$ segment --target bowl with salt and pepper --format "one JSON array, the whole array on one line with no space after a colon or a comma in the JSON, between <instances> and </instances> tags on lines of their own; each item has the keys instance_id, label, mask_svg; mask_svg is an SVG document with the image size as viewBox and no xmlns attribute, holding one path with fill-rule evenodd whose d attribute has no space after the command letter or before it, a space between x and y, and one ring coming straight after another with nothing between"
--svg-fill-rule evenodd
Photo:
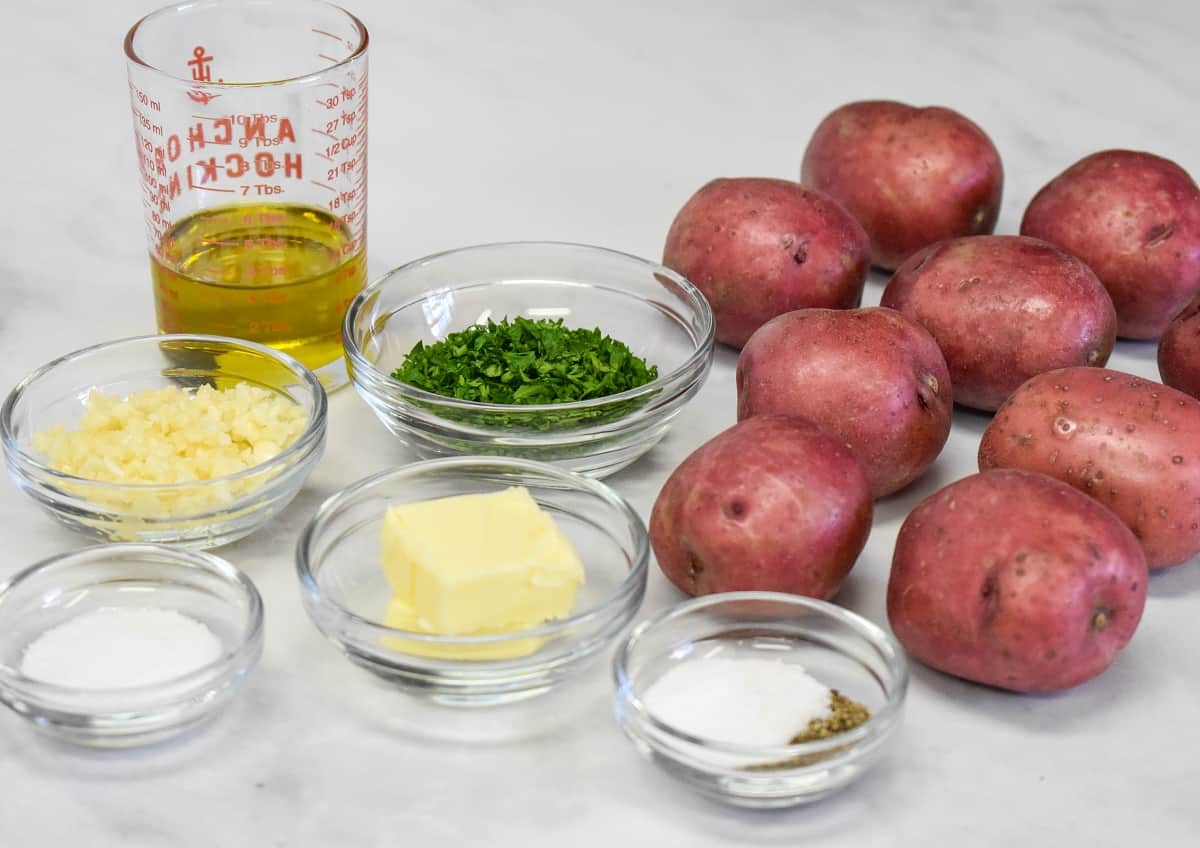
<instances>
[{"instance_id":1,"label":"bowl with salt and pepper","mask_svg":"<svg viewBox=\"0 0 1200 848\"><path fill-rule=\"evenodd\" d=\"M791 806L821 799L855 782L880 758L901 719L909 676L905 654L889 634L857 614L818 599L772 592L717 593L687 601L635 627L614 656L615 712L619 723L638 751L690 788L733 805L762 808Z\"/></svg>"}]
</instances>

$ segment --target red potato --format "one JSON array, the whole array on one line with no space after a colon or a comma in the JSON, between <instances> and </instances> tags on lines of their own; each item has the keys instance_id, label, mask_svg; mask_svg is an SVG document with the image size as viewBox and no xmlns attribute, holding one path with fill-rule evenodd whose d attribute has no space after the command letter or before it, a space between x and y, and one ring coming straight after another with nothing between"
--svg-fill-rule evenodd
<instances>
[{"instance_id":1,"label":"red potato","mask_svg":"<svg viewBox=\"0 0 1200 848\"><path fill-rule=\"evenodd\" d=\"M1115 344L1116 318L1112 302L1103 286L1084 263L1046 242L1018 236L977 236L945 241L920 250L899 267L884 291L880 304L900 311L929 330L946 358L957 404L993 412L1023 382L1038 373L1072 365L1104 366Z\"/></svg>"},{"instance_id":2,"label":"red potato","mask_svg":"<svg viewBox=\"0 0 1200 848\"><path fill-rule=\"evenodd\" d=\"M1200 189L1183 169L1169 160L1148 153L1125 150L1108 150L1085 157L1044 186L1027 206L1019 232L1057 245L1088 264L1109 292L1117 310L1119 336L1135 339L1158 339L1169 322L1200 289Z\"/></svg>"},{"instance_id":3,"label":"red potato","mask_svg":"<svg viewBox=\"0 0 1200 848\"><path fill-rule=\"evenodd\" d=\"M976 682L1021 692L1052 691L1076 686L1102 673L1132 637L1144 608L1148 576L1146 562L1134 536L1110 511L1063 483L1040 474L999 469L963 478L925 499L906 519L898 534L887 592L888 619L897 638L920 661L944 672Z\"/></svg>"},{"instance_id":4,"label":"red potato","mask_svg":"<svg viewBox=\"0 0 1200 848\"><path fill-rule=\"evenodd\" d=\"M868 269L868 240L860 225L829 197L786 180L759 178L735 178L710 181L689 199L673 221L664 246L663 264L685 276L702 291L711 304L716 322L716 341L740 348L759 326L779 314L803 307L853 308L860 303Z\"/></svg>"},{"instance_id":5,"label":"red potato","mask_svg":"<svg viewBox=\"0 0 1200 848\"><path fill-rule=\"evenodd\" d=\"M1200 398L1200 297L1197 297L1171 321L1160 340L1157 355L1159 371L1164 384L1184 392L1196 398Z\"/></svg>"},{"instance_id":6,"label":"red potato","mask_svg":"<svg viewBox=\"0 0 1200 848\"><path fill-rule=\"evenodd\" d=\"M811 309L794 311L771 320L752 336L740 354L736 370L738 419L743 420L766 414L796 415L816 422L849 446L866 469L874 497L881 497L901 489L922 474L937 457L949 436L953 406L951 382L945 361L933 337L918 324L891 309L874 307L846 311Z\"/></svg>"},{"instance_id":7,"label":"red potato","mask_svg":"<svg viewBox=\"0 0 1200 848\"><path fill-rule=\"evenodd\" d=\"M959 113L943 107L916 107L892 101L862 101L844 105L827 116L817 128L804 154L800 181L837 199L863 226L870 238L872 264L893 270L918 249L944 239L993 232L998 216L1003 188L1003 171L1000 157L991 140L978 126Z\"/></svg>"},{"instance_id":8,"label":"red potato","mask_svg":"<svg viewBox=\"0 0 1200 848\"><path fill-rule=\"evenodd\" d=\"M730 427L694 451L673 472L658 495L650 516L650 537L659 566L669 580L689 595L744 590L773 590L827 599L835 594L863 548L871 526L873 510L866 474L848 449L811 422L782 416L763 416Z\"/></svg>"},{"instance_id":9,"label":"red potato","mask_svg":"<svg viewBox=\"0 0 1200 848\"><path fill-rule=\"evenodd\" d=\"M1200 551L1200 401L1156 382L1109 369L1071 367L1041 374L1026 382L1002 405L982 436L978 454L979 469L1020 468L1053 476L1091 496L1113 511L1128 526L1141 543L1151 569L1181 564Z\"/></svg>"}]
</instances>

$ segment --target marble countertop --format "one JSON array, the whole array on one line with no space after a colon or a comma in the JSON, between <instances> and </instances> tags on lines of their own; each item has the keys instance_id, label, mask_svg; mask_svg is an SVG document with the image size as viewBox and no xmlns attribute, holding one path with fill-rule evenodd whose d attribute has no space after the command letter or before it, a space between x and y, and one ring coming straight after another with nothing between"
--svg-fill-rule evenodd
<instances>
[{"instance_id":1,"label":"marble countertop","mask_svg":"<svg viewBox=\"0 0 1200 848\"><path fill-rule=\"evenodd\" d=\"M297 531L323 497L361 476L408 458L352 391L331 398L329 451L304 490L278 523L222 551L256 580L267 603L266 655L240 700L204 731L145 751L85 752L47 741L6 711L0 718L0 846L149 846L622 845L1021 846L1197 845L1200 823L1195 784L1200 774L1200 561L1154 576L1143 625L1113 668L1092 683L1056 696L1022 697L976 687L915 665L905 723L888 757L858 785L815 806L768 814L731 810L695 796L639 758L612 720L606 663L546 698L490 712L446 712L403 697L345 662L304 617L290 556ZM370 266L373 274L424 254L470 243L515 239L579 240L656 258L674 212L698 186L715 176L796 176L803 147L821 116L849 99L886 98L956 107L987 129L1003 155L1008 178L998 232L1014 232L1024 206L1040 185L1082 155L1110 146L1152 150L1200 175L1200 78L1195 74L1200 5L1190 2L727 2L397 3L359 0L351 5L371 29ZM154 330L121 38L154 1L103 3L24 3L6 11L4 170L0 265L0 392L37 364L85 344ZM985 417L959 412L949 447L926 478L880 505L871 539L838 601L884 624L884 591L895 532L912 505L938 486L969 472ZM610 482L646 516L665 475L693 448L734 421L733 352L720 351L707 385L662 444ZM53 524L11 485L0 485L0 576L86 541ZM1154 377L1154 345L1120 343L1112 366ZM680 599L653 568L643 616ZM875 273L865 299L877 303L884 278Z\"/></svg>"}]
</instances>

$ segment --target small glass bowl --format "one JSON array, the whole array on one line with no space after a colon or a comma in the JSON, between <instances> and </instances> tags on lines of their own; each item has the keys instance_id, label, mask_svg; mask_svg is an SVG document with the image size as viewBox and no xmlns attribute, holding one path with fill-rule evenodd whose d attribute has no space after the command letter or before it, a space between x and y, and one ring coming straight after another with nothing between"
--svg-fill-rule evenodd
<instances>
[{"instance_id":1,"label":"small glass bowl","mask_svg":"<svg viewBox=\"0 0 1200 848\"><path fill-rule=\"evenodd\" d=\"M675 415L703 384L712 361L714 318L705 297L688 280L664 267L627 254L584 245L528 242L469 247L423 258L391 271L365 289L350 305L344 322L343 337L349 378L386 427L422 457L457 455L507 455L548 462L592 476L606 476L631 463L661 439ZM461 401L424 391L390 377L416 343L431 344L480 322L518 317L560 319L570 328L598 328L658 368L658 379L638 388L603 398L563 404L514 405Z\"/></svg>"},{"instance_id":2,"label":"small glass bowl","mask_svg":"<svg viewBox=\"0 0 1200 848\"><path fill-rule=\"evenodd\" d=\"M649 547L646 526L627 503L603 483L546 464L513 458L462 457L423 461L380 473L354 484L326 500L303 531L297 547L297 567L305 607L316 626L354 663L405 689L445 704L468 705L500 703L540 694L613 642L635 615L645 593ZM394 504L503 489L510 486L524 486L570 540L584 564L585 578L570 616L527 630L487 636L446 636L392 629L384 624L386 606L392 591L382 572L380 550L382 522L387 508ZM465 658L461 655L496 653L532 644L525 655L507 659Z\"/></svg>"},{"instance_id":3,"label":"small glass bowl","mask_svg":"<svg viewBox=\"0 0 1200 848\"><path fill-rule=\"evenodd\" d=\"M867 620L836 605L811 598L771 592L740 592L710 595L685 602L635 628L614 657L616 719L639 751L684 783L706 795L738 806L762 808L790 806L815 801L844 787L862 775L879 756L901 717L909 677L906 656L891 636ZM651 685L678 662L701 662L713 657L754 657L799 664L818 681L867 706L872 715L863 725L820 741L778 746L749 746L696 738L649 714L641 698Z\"/></svg>"},{"instance_id":4,"label":"small glass bowl","mask_svg":"<svg viewBox=\"0 0 1200 848\"><path fill-rule=\"evenodd\" d=\"M320 383L311 371L290 356L254 343L224 337L180 334L136 337L96 345L61 357L27 375L11 392L0 410L0 435L11 476L49 515L76 531L106 540L173 543L196 548L216 547L243 537L278 514L296 495L324 450L326 426L326 397ZM56 471L45 464L33 445L35 435L59 423L72 428L80 418L88 392L93 389L119 396L146 389L174 386L189 389L207 385L220 388L246 382L280 394L301 406L307 418L307 427L294 443L270 460L238 473L205 480L166 485L113 483L86 479Z\"/></svg>"},{"instance_id":5,"label":"small glass bowl","mask_svg":"<svg viewBox=\"0 0 1200 848\"><path fill-rule=\"evenodd\" d=\"M213 716L231 697L260 658L263 636L263 610L260 595L251 581L228 562L210 554L150 544L108 544L50 558L19 572L0 587L0 700L39 729L73 743L97 747L128 747L156 742L182 732ZM205 625L218 638L223 651L216 661L174 679L121 689L76 689L29 678L20 671L25 649L45 631L92 610L114 608L151 608L177 611Z\"/></svg>"}]
</instances>

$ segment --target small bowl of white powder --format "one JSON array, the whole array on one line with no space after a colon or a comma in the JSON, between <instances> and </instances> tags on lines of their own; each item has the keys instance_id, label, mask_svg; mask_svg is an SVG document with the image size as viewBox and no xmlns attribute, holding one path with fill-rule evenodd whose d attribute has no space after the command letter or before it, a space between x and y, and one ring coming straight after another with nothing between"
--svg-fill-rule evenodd
<instances>
[{"instance_id":1,"label":"small bowl of white powder","mask_svg":"<svg viewBox=\"0 0 1200 848\"><path fill-rule=\"evenodd\" d=\"M97 546L45 560L13 576L0 587L0 701L40 729L78 744L102 747L122 747L152 743L186 730L211 716L225 704L257 662L262 649L263 617L261 598L251 581L227 561L209 554L151 544L112 544Z\"/></svg>"},{"instance_id":2,"label":"small bowl of white powder","mask_svg":"<svg viewBox=\"0 0 1200 848\"><path fill-rule=\"evenodd\" d=\"M705 596L681 604L635 628L614 657L616 719L638 750L673 776L706 795L745 807L784 807L818 800L856 781L877 759L900 721L908 682L906 655L890 635L863 617L833 604L801 596L767 592L740 592Z\"/></svg>"}]
</instances>

